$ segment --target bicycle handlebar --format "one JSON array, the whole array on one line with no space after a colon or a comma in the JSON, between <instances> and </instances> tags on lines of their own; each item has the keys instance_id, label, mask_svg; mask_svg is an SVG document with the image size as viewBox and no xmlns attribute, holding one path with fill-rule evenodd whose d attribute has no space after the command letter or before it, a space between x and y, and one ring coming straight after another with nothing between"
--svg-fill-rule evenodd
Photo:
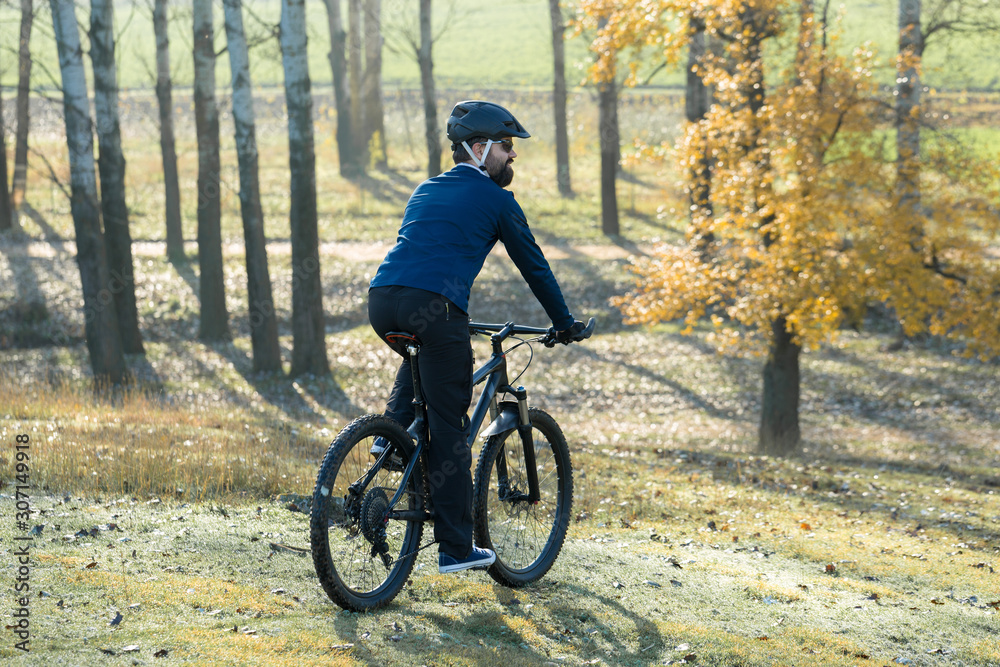
<instances>
[{"instance_id":1,"label":"bicycle handlebar","mask_svg":"<svg viewBox=\"0 0 1000 667\"><path fill-rule=\"evenodd\" d=\"M469 330L471 334L487 334L491 333L498 334L501 341L512 335L535 335L544 336L542 342L548 346L550 342L554 344L557 333L554 327L542 328L519 325L509 322L502 324L469 322ZM591 317L581 335L583 339L589 338L593 333L596 323L595 318Z\"/></svg>"}]
</instances>

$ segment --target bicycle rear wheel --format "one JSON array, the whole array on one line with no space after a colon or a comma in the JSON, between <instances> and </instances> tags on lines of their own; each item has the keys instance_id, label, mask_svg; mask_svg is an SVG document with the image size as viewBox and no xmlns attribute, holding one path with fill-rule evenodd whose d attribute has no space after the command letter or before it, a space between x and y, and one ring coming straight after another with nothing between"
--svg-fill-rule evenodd
<instances>
[{"instance_id":1,"label":"bicycle rear wheel","mask_svg":"<svg viewBox=\"0 0 1000 667\"><path fill-rule=\"evenodd\" d=\"M498 558L488 572L496 582L511 587L518 587L540 579L553 565L561 549L568 529L572 500L572 470L568 448L561 430L553 418L543 411L533 408L529 411L541 499L533 505L526 500L528 491L523 442L516 429L490 437L483 449L476 471L473 508L476 542L478 546L492 548Z\"/></svg>"},{"instance_id":2,"label":"bicycle rear wheel","mask_svg":"<svg viewBox=\"0 0 1000 667\"><path fill-rule=\"evenodd\" d=\"M397 422L382 415L368 415L355 420L342 430L329 448L319 472L313 496L310 526L311 552L318 577L328 597L343 608L358 611L376 609L389 603L399 592L412 571L423 528L422 520L383 520L388 504L400 486L404 469L413 451L409 435ZM423 474L419 460L396 509L416 510L425 507L421 493ZM395 452L399 452L403 465L385 465L377 471L372 470L377 458L369 452L376 437L385 438Z\"/></svg>"}]
</instances>

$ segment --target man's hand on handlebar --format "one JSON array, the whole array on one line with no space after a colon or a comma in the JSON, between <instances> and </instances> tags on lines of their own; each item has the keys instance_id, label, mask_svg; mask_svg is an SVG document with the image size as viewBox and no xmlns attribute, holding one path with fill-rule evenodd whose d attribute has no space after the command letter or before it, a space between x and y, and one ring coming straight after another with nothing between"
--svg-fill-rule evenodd
<instances>
[{"instance_id":1,"label":"man's hand on handlebar","mask_svg":"<svg viewBox=\"0 0 1000 667\"><path fill-rule=\"evenodd\" d=\"M581 321L576 321L567 329L560 331L556 331L552 330L544 343L548 347L552 347L557 343L561 343L567 345L572 342L579 342L589 338L593 331L595 324L594 318L590 318L589 322L585 324Z\"/></svg>"}]
</instances>

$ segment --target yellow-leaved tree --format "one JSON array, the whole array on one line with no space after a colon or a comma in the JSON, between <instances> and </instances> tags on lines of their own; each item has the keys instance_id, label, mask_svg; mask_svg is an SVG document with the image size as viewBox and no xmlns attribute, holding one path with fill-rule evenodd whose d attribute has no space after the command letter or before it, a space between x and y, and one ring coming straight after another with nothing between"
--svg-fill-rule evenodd
<instances>
[{"instance_id":1,"label":"yellow-leaved tree","mask_svg":"<svg viewBox=\"0 0 1000 667\"><path fill-rule=\"evenodd\" d=\"M595 41L595 52L614 54L619 63L648 63L655 53L671 64L679 61L688 37L701 31L712 43L694 69L711 91L712 103L704 117L690 124L674 151L693 198L686 242L662 247L654 257L635 263L636 288L616 303L631 322L685 321L689 333L698 322L709 321L720 347L765 354L759 445L762 454L789 455L802 448L798 414L801 352L832 338L843 325L859 325L868 306L879 302L894 310L908 336L923 332L961 340L967 353L988 356L1000 354L1000 266L989 250L1000 232L997 161L982 160L952 141L931 142L921 159L922 198L919 209L899 207L892 139L892 105L872 77L879 56L869 45L845 46L825 16L814 16L811 0L632 1L583 0L581 12L600 11L608 20ZM596 78L603 73L600 58L593 71Z\"/></svg>"}]
</instances>

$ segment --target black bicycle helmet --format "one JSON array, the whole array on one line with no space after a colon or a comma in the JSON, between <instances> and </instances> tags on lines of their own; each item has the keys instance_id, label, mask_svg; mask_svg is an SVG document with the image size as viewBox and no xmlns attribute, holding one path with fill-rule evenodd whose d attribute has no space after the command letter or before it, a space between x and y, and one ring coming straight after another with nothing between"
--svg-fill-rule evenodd
<instances>
[{"instance_id":1,"label":"black bicycle helmet","mask_svg":"<svg viewBox=\"0 0 1000 667\"><path fill-rule=\"evenodd\" d=\"M447 122L447 137L452 141L454 146L470 139L479 137L496 140L512 137L527 138L531 136L506 108L494 103L476 100L469 100L458 103L454 108Z\"/></svg>"}]
</instances>

